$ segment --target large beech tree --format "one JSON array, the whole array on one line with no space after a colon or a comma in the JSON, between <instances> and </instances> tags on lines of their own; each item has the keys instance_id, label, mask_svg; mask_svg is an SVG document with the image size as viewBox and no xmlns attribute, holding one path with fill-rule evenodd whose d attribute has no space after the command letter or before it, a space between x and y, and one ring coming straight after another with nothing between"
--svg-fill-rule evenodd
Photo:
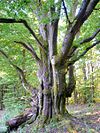
<instances>
[{"instance_id":1,"label":"large beech tree","mask_svg":"<svg viewBox=\"0 0 100 133\"><path fill-rule=\"evenodd\" d=\"M24 71L13 63L2 49L0 51L9 61L19 74L21 81L25 88L29 89L32 92L33 96L33 101L32 105L36 114L35 117L39 115L43 116L45 122L48 118L52 118L52 116L60 114L60 115L64 115L66 112L65 103L66 97L70 97L75 87L75 81L73 73L73 64L83 56L93 47L100 43L100 40L96 40L91 43L91 45L87 46L85 50L80 54L79 49L80 51L80 46L83 46L87 44L91 41L99 34L100 30L100 28L96 29L93 34L89 37L85 39L80 41L80 43L75 46L74 44L74 40L82 34L79 32L85 21L87 20L94 10L100 10L96 8L96 6L99 2L99 0L85 0L81 1L75 0L72 1L73 5L72 9L68 10L67 8L68 2L63 0L37 0L30 4L36 4L36 7L37 6L34 12L31 13L35 14L39 23L39 36L36 34L26 20L22 18L18 19L10 18L0 18L0 23L16 23L23 24L37 42L37 46L40 50L40 54L38 55L34 48L33 44L30 44L22 40L16 41L15 39L15 43L19 44L29 51L31 53L37 64L38 69L37 76L39 80L40 85L37 90L28 83L24 74ZM66 19L66 30L60 50L58 50L58 48L59 42L57 41L58 37L59 23L60 18L63 11L64 11ZM66 84L66 75L69 70L69 82L70 83ZM47 20L45 19L49 20L46 23L42 20ZM81 5L79 9L79 6L79 2L81 2ZM27 7L30 8L32 7Z\"/></svg>"}]
</instances>

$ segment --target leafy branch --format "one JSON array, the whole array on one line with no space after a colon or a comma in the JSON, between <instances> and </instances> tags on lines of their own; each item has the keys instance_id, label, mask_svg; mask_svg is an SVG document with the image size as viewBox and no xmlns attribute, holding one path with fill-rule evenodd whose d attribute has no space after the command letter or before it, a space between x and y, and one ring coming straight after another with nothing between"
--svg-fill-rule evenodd
<instances>
[{"instance_id":1,"label":"leafy branch","mask_svg":"<svg viewBox=\"0 0 100 133\"><path fill-rule=\"evenodd\" d=\"M95 38L100 31L100 27L98 30L97 28L97 31L93 33L93 35L88 38L85 39L80 42L80 44L86 43L89 42Z\"/></svg>"},{"instance_id":2,"label":"leafy branch","mask_svg":"<svg viewBox=\"0 0 100 133\"><path fill-rule=\"evenodd\" d=\"M19 41L20 42L17 41L13 41L16 43L20 44L32 54L33 58L35 58L35 59L39 64L41 62L40 58L39 58L34 49L32 45L31 44L27 44L23 42Z\"/></svg>"},{"instance_id":3,"label":"leafy branch","mask_svg":"<svg viewBox=\"0 0 100 133\"><path fill-rule=\"evenodd\" d=\"M62 47L60 57L60 61L58 63L60 62L62 64L67 60L72 47L73 47L73 42L77 33L80 29L85 21L86 21L93 11L95 7L99 1L100 0L90 0L92 1L88 0L83 0L81 7L78 14L76 18L75 24L72 24L72 25L65 36Z\"/></svg>"},{"instance_id":4,"label":"leafy branch","mask_svg":"<svg viewBox=\"0 0 100 133\"><path fill-rule=\"evenodd\" d=\"M100 28L96 30L92 35L93 36L89 36L91 37L85 39L80 42L80 44L88 43L89 42L94 39L97 35L98 33L99 35L100 29ZM73 50L69 53L69 57L72 57L72 54L79 48L74 46L72 49Z\"/></svg>"},{"instance_id":5,"label":"leafy branch","mask_svg":"<svg viewBox=\"0 0 100 133\"><path fill-rule=\"evenodd\" d=\"M9 19L4 18L0 18L0 23L22 23L29 31L38 43L38 46L43 50L46 52L45 48L37 37L35 33L32 29L28 24L26 20L22 19L16 20L17 19L13 19L7 18Z\"/></svg>"},{"instance_id":6,"label":"leafy branch","mask_svg":"<svg viewBox=\"0 0 100 133\"><path fill-rule=\"evenodd\" d=\"M25 74L23 70L12 62L8 56L4 51L0 49L0 52L9 62L16 70L19 76L20 82L21 80L22 86L23 86L25 90L30 91L32 92L33 88L32 85L29 84L25 77Z\"/></svg>"},{"instance_id":7,"label":"leafy branch","mask_svg":"<svg viewBox=\"0 0 100 133\"><path fill-rule=\"evenodd\" d=\"M80 54L77 58L72 60L72 61L69 62L68 66L72 65L82 57L92 48L98 44L100 43L100 41L96 41L98 42L93 43L91 46L87 47L85 51L82 52L82 54Z\"/></svg>"}]
</instances>

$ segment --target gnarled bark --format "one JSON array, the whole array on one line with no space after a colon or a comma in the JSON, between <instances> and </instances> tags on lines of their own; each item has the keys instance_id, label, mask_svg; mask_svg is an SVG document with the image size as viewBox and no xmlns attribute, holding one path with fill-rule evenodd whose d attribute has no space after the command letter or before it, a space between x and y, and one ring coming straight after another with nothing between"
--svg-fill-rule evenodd
<instances>
[{"instance_id":1,"label":"gnarled bark","mask_svg":"<svg viewBox=\"0 0 100 133\"><path fill-rule=\"evenodd\" d=\"M35 120L38 115L39 111L39 107L38 106L39 104L38 93L37 89L33 89L32 94L32 98L30 99L31 103L29 104L31 104L31 108L25 109L25 110L22 114L17 116L17 117L12 118L12 119L7 121L6 124L8 128L8 130L11 130L9 131L14 130L15 130L21 125L27 121L29 120L29 123L34 122L32 121L36 121Z\"/></svg>"},{"instance_id":2,"label":"gnarled bark","mask_svg":"<svg viewBox=\"0 0 100 133\"><path fill-rule=\"evenodd\" d=\"M19 126L27 121L31 118L33 117L34 113L32 110L32 108L31 108L27 110L22 114L14 118L12 118L12 119L7 121L6 124L8 128L8 131L15 130L17 130Z\"/></svg>"},{"instance_id":3,"label":"gnarled bark","mask_svg":"<svg viewBox=\"0 0 100 133\"><path fill-rule=\"evenodd\" d=\"M74 66L72 65L70 66L69 67L69 80L68 84L66 88L66 97L71 97L72 94L75 89L76 81L74 75Z\"/></svg>"}]
</instances>

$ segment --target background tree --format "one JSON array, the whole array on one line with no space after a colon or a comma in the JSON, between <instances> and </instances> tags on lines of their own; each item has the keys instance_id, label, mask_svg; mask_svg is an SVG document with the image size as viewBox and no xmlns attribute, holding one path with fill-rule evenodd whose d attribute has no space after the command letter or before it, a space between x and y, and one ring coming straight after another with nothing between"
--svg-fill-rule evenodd
<instances>
[{"instance_id":1,"label":"background tree","mask_svg":"<svg viewBox=\"0 0 100 133\"><path fill-rule=\"evenodd\" d=\"M96 48L94 48L90 50L82 59L75 63L75 73L76 87L75 89L76 93L72 95L73 96L69 99L69 103L81 103L79 104L88 103L99 102L99 99L100 93L98 89L99 83L98 85L99 77L99 67L100 67L98 63L99 57L99 50ZM92 69L91 64L92 62L93 67Z\"/></svg>"}]
</instances>

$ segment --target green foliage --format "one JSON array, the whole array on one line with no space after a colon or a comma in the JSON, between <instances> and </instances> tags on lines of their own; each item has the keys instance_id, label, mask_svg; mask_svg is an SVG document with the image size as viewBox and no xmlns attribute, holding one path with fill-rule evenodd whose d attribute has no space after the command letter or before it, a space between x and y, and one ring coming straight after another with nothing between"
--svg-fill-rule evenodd
<instances>
[{"instance_id":1,"label":"green foliage","mask_svg":"<svg viewBox=\"0 0 100 133\"><path fill-rule=\"evenodd\" d=\"M12 118L18 115L24 111L24 109L29 107L29 102L28 100L30 96L28 95L30 94L26 94L26 92L21 90L23 90L22 86L21 88L20 85L18 90L16 87L18 87L18 86L16 83L15 86L12 84L9 85L8 83L7 87L6 85L4 89L3 87L3 91L5 91L3 99L3 104L5 108L3 112L4 112L0 119L1 119L0 122L0 132L3 132L7 130L7 128L5 124L6 122L7 121ZM24 95L26 96L23 96Z\"/></svg>"}]
</instances>

